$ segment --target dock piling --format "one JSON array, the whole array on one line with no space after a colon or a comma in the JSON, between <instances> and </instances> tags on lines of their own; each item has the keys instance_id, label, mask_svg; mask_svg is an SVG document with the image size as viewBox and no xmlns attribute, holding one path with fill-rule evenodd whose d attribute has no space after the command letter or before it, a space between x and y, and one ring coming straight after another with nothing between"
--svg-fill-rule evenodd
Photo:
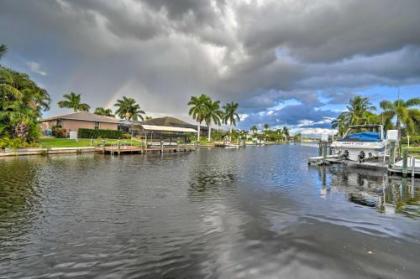
<instances>
[{"instance_id":1,"label":"dock piling","mask_svg":"<svg viewBox=\"0 0 420 279\"><path fill-rule=\"evenodd\" d=\"M403 153L403 164L402 169L403 177L407 177L408 169L408 157L407 150L404 150Z\"/></svg>"},{"instance_id":2,"label":"dock piling","mask_svg":"<svg viewBox=\"0 0 420 279\"><path fill-rule=\"evenodd\" d=\"M395 142L392 141L390 144L390 152L389 163L389 167L392 167L395 163Z\"/></svg>"},{"instance_id":3,"label":"dock piling","mask_svg":"<svg viewBox=\"0 0 420 279\"><path fill-rule=\"evenodd\" d=\"M414 156L412 156L411 159L411 166L412 168L411 173L413 179L415 176L415 164L416 160Z\"/></svg>"}]
</instances>

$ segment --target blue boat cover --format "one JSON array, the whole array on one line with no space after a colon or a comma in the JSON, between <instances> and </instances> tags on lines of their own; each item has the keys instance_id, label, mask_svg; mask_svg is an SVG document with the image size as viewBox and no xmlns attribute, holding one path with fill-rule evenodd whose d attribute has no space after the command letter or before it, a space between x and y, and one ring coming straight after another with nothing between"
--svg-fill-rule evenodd
<instances>
[{"instance_id":1,"label":"blue boat cover","mask_svg":"<svg viewBox=\"0 0 420 279\"><path fill-rule=\"evenodd\" d=\"M372 142L381 141L380 134L376 132L361 132L359 133L355 133L347 136L342 140L355 141Z\"/></svg>"}]
</instances>

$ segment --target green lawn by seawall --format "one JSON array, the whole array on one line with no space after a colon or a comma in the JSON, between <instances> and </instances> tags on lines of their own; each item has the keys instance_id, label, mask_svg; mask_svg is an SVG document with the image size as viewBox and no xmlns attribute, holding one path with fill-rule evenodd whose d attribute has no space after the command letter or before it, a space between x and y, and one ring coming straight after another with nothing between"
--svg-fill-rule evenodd
<instances>
[{"instance_id":1,"label":"green lawn by seawall","mask_svg":"<svg viewBox=\"0 0 420 279\"><path fill-rule=\"evenodd\" d=\"M118 140L112 139L80 139L76 140L65 138L41 138L39 141L39 146L45 148L71 147L86 147L102 145L105 142L106 145L118 144ZM138 140L120 140L120 144L128 144L139 145L142 143Z\"/></svg>"}]
</instances>

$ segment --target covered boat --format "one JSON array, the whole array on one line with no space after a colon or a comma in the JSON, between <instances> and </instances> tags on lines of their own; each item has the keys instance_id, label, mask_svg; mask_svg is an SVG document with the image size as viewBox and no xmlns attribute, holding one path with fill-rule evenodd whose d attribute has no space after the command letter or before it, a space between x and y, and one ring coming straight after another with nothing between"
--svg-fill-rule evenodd
<instances>
[{"instance_id":1,"label":"covered boat","mask_svg":"<svg viewBox=\"0 0 420 279\"><path fill-rule=\"evenodd\" d=\"M348 160L361 162L368 160L372 160L384 157L389 149L389 141L385 137L383 127L382 125L359 125L357 126L351 126L346 133L343 138L333 142L331 145L332 153Z\"/></svg>"}]
</instances>

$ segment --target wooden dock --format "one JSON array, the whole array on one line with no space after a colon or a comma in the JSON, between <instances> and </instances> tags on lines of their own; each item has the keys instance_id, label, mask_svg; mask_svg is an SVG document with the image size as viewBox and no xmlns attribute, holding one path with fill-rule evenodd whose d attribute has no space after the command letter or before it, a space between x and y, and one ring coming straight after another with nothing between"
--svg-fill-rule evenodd
<instances>
[{"instance_id":1,"label":"wooden dock","mask_svg":"<svg viewBox=\"0 0 420 279\"><path fill-rule=\"evenodd\" d=\"M113 146L97 147L95 152L99 153L111 155L134 154L160 153L167 153L188 152L195 151L196 147L192 145L178 145L174 146L150 146L146 147L134 146Z\"/></svg>"}]
</instances>

